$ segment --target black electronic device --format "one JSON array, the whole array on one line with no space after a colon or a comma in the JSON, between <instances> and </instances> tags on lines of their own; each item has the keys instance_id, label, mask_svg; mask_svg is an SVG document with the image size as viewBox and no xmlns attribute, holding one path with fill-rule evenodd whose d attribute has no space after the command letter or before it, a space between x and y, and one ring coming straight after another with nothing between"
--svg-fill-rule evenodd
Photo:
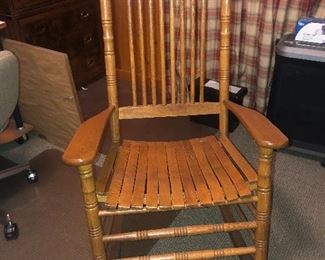
<instances>
[{"instance_id":1,"label":"black electronic device","mask_svg":"<svg viewBox=\"0 0 325 260\"><path fill-rule=\"evenodd\" d=\"M204 100L214 102L219 100L219 91L218 87L219 85L217 81L206 79L205 81L204 96ZM200 115L198 116L191 116L192 121L216 128L219 128L219 115ZM230 86L229 93L229 99L233 102L238 104L242 104L244 96L247 94L247 88L243 87L235 86ZM239 123L238 119L230 111L229 116L229 131L232 132L238 127ZM195 82L195 101L198 102L199 100L200 78L197 78Z\"/></svg>"},{"instance_id":2,"label":"black electronic device","mask_svg":"<svg viewBox=\"0 0 325 260\"><path fill-rule=\"evenodd\" d=\"M282 38L277 45L276 50L275 66L271 88L269 103L267 113L267 117L282 131L288 136L292 145L291 148L299 148L298 151L314 154L325 154L325 48L318 46L312 46L297 44L293 39L294 35L287 35Z\"/></svg>"}]
</instances>

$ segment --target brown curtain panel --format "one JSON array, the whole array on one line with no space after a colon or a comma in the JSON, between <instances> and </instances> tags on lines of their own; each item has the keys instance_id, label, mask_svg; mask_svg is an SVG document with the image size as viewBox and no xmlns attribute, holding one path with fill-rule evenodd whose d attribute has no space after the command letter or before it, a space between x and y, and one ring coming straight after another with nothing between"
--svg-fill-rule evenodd
<instances>
[{"instance_id":1,"label":"brown curtain panel","mask_svg":"<svg viewBox=\"0 0 325 260\"><path fill-rule=\"evenodd\" d=\"M325 18L325 0L264 0L260 1L254 0L232 0L232 26L231 83L236 85L248 87L248 94L244 101L245 105L264 112L267 106L269 91L269 86L273 72L275 41L280 38L284 34L293 32L296 22L300 17L309 16ZM206 77L212 79L218 79L218 65L217 60L219 41L218 37L219 33L218 21L219 17L220 1L212 0L207 0L207 19L206 42L207 46L206 59L207 63L206 72ZM190 47L190 16L191 12L190 7L191 1L189 0L175 0L175 31L176 43L179 42L180 38L180 5L182 1L185 1L185 40ZM180 50L177 44L176 45L176 53L177 61L176 65L177 75L180 75ZM196 19L200 19L201 9L201 1L196 1ZM189 52L186 52L187 75L189 75L190 69L190 57ZM166 0L165 8L167 19L170 15L170 7ZM200 29L199 26L196 30L198 48L200 43ZM197 52L196 62L197 68L197 76L199 76L199 52ZM167 45L169 45L169 28L166 28L166 35ZM171 53L167 51L167 59Z\"/></svg>"}]
</instances>

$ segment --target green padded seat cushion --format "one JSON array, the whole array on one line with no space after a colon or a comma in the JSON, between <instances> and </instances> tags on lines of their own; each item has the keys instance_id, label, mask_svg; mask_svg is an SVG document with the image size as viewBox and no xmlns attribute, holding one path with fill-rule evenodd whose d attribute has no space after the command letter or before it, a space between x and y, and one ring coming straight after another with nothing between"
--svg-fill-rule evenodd
<instances>
[{"instance_id":1,"label":"green padded seat cushion","mask_svg":"<svg viewBox=\"0 0 325 260\"><path fill-rule=\"evenodd\" d=\"M18 100L19 88L18 61L14 54L8 51L4 50L5 51L0 51L0 132L4 130L7 124L8 120L12 114L16 105Z\"/></svg>"}]
</instances>

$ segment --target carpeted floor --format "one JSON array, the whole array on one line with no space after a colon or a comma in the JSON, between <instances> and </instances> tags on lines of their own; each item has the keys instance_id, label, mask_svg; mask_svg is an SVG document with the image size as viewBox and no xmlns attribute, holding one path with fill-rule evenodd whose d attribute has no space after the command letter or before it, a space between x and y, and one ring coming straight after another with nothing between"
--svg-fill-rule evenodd
<instances>
[{"instance_id":1,"label":"carpeted floor","mask_svg":"<svg viewBox=\"0 0 325 260\"><path fill-rule=\"evenodd\" d=\"M39 171L40 182L28 185L22 175L17 175L0 182L0 205L11 212L20 228L20 238L15 241L5 241L0 235L0 245L1 259L22 259L26 260L43 259L91 259L90 250L87 237L86 222L82 206L82 200L78 176L75 170L64 165L61 161L61 151L51 149L41 153L32 160L33 167ZM323 203L325 192L325 170L316 161L299 157L284 153L277 153L274 180L274 194L270 248L270 260L280 260L285 259L304 260L325 259L324 243L325 239L325 213ZM212 219L215 223L219 221L219 212L208 210L200 211L196 210L189 214L180 213L173 221L174 226L185 223L204 223ZM256 148L241 126L231 136L248 155L249 159L254 161ZM203 236L190 241L197 247L204 248L214 244L218 247L229 243L228 238L224 236ZM169 240L161 241L155 244L151 252L159 252L163 249L169 250L187 248L189 244L183 239L177 239L176 243ZM139 251L145 251L150 244L133 243L129 246L122 247L124 256ZM127 229L135 223L137 218L133 217L126 222ZM165 218L165 222L172 221L174 215ZM161 216L154 217L160 221ZM35 137L33 144L38 142Z\"/></svg>"},{"instance_id":2,"label":"carpeted floor","mask_svg":"<svg viewBox=\"0 0 325 260\"><path fill-rule=\"evenodd\" d=\"M92 259L87 234L86 221L82 205L81 191L77 171L64 165L61 160L62 151L36 136L32 136L28 142L21 146L13 145L1 147L0 155L16 160L21 161L33 158L31 164L39 173L40 182L33 184L27 184L23 176L17 175L0 181L0 206L11 212L20 229L20 237L14 241L7 241L0 235L0 259L34 260L43 259L55 260L60 259ZM325 260L325 211L324 206L325 188L325 169L321 167L318 161L292 155L287 153L277 152L275 163L273 207L269 259L274 260ZM176 139L183 135L190 137L196 135L201 136L215 133L214 129L191 122L187 117L182 119L148 120L142 123L136 120L122 123L122 137L136 139L144 138L148 140L157 139ZM182 238L171 241L170 239L160 241L156 243L132 243L128 246L123 245L121 254L126 255L142 252L156 253L165 250L171 251L185 249L193 245L197 248L205 248L210 246L219 247L230 244L226 235L210 236L196 237L189 242ZM205 223L209 221L220 222L220 214L217 210L194 210L188 214L183 213L162 215L157 214L152 218L161 224L162 221L175 226L185 223ZM230 135L233 140L254 165L257 157L256 147L243 128L239 127ZM125 220L124 229L133 228L139 224L137 216ZM151 219L146 221L153 223Z\"/></svg>"}]
</instances>

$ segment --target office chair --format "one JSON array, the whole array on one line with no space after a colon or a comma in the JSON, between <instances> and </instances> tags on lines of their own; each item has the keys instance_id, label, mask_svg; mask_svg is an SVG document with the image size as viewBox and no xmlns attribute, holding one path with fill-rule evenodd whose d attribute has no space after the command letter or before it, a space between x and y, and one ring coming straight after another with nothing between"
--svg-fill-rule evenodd
<instances>
[{"instance_id":1,"label":"office chair","mask_svg":"<svg viewBox=\"0 0 325 260\"><path fill-rule=\"evenodd\" d=\"M0 51L0 145L10 142L15 141L19 144L24 143L28 138L27 133L32 130L32 126L28 124L23 123L17 104L19 91L19 85L18 62L14 54L8 51ZM1 158L0 175L0 180L22 172L24 172L28 182L32 183L38 181L38 176L36 172L30 168L29 163L17 164L5 158ZM19 233L17 224L12 221L9 213L0 208L0 221L4 226L4 235L8 240L17 238Z\"/></svg>"}]
</instances>

